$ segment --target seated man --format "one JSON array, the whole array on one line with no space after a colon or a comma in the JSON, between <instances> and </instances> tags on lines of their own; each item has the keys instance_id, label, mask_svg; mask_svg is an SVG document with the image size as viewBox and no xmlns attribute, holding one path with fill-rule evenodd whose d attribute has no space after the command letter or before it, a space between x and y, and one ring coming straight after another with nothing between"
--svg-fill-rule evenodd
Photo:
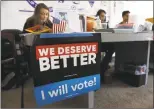
<instances>
[{"instance_id":1,"label":"seated man","mask_svg":"<svg viewBox=\"0 0 154 109\"><path fill-rule=\"evenodd\" d=\"M128 24L129 16L130 12L128 11L123 11L122 14L123 21L118 24Z\"/></svg>"},{"instance_id":2,"label":"seated man","mask_svg":"<svg viewBox=\"0 0 154 109\"><path fill-rule=\"evenodd\" d=\"M130 12L128 11L123 11L122 14L123 21L116 25L116 28L123 29L132 29L134 25L134 23L127 22L129 21L129 18L130 14L129 16Z\"/></svg>"}]
</instances>

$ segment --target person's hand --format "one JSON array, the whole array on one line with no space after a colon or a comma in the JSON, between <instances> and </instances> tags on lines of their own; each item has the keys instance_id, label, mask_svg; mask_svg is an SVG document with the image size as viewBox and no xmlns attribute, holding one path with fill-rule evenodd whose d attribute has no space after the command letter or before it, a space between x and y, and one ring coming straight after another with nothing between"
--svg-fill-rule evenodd
<instances>
[{"instance_id":1,"label":"person's hand","mask_svg":"<svg viewBox=\"0 0 154 109\"><path fill-rule=\"evenodd\" d=\"M53 31L54 30L50 29L49 32L52 33Z\"/></svg>"}]
</instances>

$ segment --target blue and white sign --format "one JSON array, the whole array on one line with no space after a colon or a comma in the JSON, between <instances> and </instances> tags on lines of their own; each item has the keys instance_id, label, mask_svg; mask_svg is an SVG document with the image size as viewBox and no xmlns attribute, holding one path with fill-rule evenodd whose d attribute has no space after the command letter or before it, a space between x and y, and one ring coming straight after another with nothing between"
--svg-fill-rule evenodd
<instances>
[{"instance_id":1,"label":"blue and white sign","mask_svg":"<svg viewBox=\"0 0 154 109\"><path fill-rule=\"evenodd\" d=\"M38 87L35 87L35 93L36 101L38 105L38 106L42 106L48 104L58 101L74 97L91 91L96 90L100 88L100 75L98 74L96 75L94 75L86 77L79 78L75 79L67 80L55 83L53 83L46 85Z\"/></svg>"}]
</instances>

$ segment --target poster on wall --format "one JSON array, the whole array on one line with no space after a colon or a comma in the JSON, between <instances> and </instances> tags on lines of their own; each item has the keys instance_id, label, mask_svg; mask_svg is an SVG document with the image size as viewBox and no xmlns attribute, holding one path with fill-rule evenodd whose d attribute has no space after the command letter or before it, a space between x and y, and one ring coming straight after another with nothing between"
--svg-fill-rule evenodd
<instances>
[{"instance_id":1,"label":"poster on wall","mask_svg":"<svg viewBox=\"0 0 154 109\"><path fill-rule=\"evenodd\" d=\"M89 3L91 7L93 7L95 0L89 0Z\"/></svg>"},{"instance_id":2,"label":"poster on wall","mask_svg":"<svg viewBox=\"0 0 154 109\"><path fill-rule=\"evenodd\" d=\"M59 3L64 3L64 0L58 0Z\"/></svg>"},{"instance_id":3,"label":"poster on wall","mask_svg":"<svg viewBox=\"0 0 154 109\"><path fill-rule=\"evenodd\" d=\"M66 21L68 24L68 13L66 12L55 12L55 17L59 19L60 20Z\"/></svg>"},{"instance_id":4,"label":"poster on wall","mask_svg":"<svg viewBox=\"0 0 154 109\"><path fill-rule=\"evenodd\" d=\"M70 1L66 1L63 3L58 3L54 5L53 14L54 17L59 19L62 20L66 21L67 23L67 27L66 32L81 32L81 28L80 24L79 15L77 12L77 8L79 8L74 4L72 4L74 3Z\"/></svg>"},{"instance_id":5,"label":"poster on wall","mask_svg":"<svg viewBox=\"0 0 154 109\"><path fill-rule=\"evenodd\" d=\"M99 33L63 33L59 34L41 34L39 38L38 36L33 46L31 51L32 67L32 74L34 81L34 91L36 102L38 106L42 106L70 98L95 90L99 89L100 87L100 44L101 34Z\"/></svg>"}]
</instances>

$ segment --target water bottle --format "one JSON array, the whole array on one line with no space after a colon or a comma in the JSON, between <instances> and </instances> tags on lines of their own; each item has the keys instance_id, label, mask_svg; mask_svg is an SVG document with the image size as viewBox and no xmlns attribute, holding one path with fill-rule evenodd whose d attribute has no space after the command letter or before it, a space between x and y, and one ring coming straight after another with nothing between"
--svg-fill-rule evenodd
<instances>
[{"instance_id":1,"label":"water bottle","mask_svg":"<svg viewBox=\"0 0 154 109\"><path fill-rule=\"evenodd\" d=\"M102 28L101 25L101 21L98 17L96 21L97 27L97 29L101 29Z\"/></svg>"}]
</instances>

